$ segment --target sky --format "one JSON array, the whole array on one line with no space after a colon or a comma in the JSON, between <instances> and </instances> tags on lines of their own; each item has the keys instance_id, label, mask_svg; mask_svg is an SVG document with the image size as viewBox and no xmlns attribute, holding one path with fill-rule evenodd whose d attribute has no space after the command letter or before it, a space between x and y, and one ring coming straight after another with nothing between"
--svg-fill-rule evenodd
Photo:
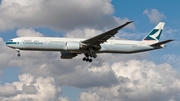
<instances>
[{"instance_id":1,"label":"sky","mask_svg":"<svg viewBox=\"0 0 180 101\"><path fill-rule=\"evenodd\" d=\"M178 0L167 1L161 0L156 1L132 0L0 0L0 65L0 100L3 101L180 101L180 51L180 18L179 7L180 1ZM83 54L80 55L70 60L64 60L60 59L60 52L23 51L21 51L21 57L17 57L15 50L8 48L5 44L5 42L12 38L24 36L39 36L58 37L89 38L102 33L128 21L134 21L134 22L121 30L115 35L115 39L122 40L140 40L160 22L166 22L160 41L168 39L174 39L175 41L168 43L166 47L163 49L133 54L98 54L98 57L91 63L82 62Z\"/></svg>"}]
</instances>

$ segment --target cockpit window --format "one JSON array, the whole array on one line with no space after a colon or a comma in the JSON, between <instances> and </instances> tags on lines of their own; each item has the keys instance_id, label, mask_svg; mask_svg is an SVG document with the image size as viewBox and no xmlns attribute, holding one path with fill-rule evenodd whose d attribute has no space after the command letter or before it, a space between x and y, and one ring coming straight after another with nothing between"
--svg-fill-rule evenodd
<instances>
[{"instance_id":1,"label":"cockpit window","mask_svg":"<svg viewBox=\"0 0 180 101\"><path fill-rule=\"evenodd\" d=\"M13 40L10 40L10 42L13 42Z\"/></svg>"}]
</instances>

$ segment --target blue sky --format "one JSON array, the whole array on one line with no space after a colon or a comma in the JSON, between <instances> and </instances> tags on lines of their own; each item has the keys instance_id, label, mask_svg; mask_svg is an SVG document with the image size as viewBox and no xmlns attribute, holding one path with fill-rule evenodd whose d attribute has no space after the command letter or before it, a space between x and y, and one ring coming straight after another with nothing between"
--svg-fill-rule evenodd
<instances>
[{"instance_id":1,"label":"blue sky","mask_svg":"<svg viewBox=\"0 0 180 101\"><path fill-rule=\"evenodd\" d=\"M25 0L14 0L10 1L6 0L2 0L0 7L0 44L3 46L0 50L0 87L3 91L0 91L0 100L15 100L20 101L24 100L39 101L103 101L144 101L145 99L149 101L179 101L180 90L179 86L180 82L180 68L179 70L180 60L179 48L180 42L180 15L179 13L180 5L180 0L166 1L150 1L138 0L134 1L124 0L88 0L84 1L80 0L74 1L68 1L64 2L63 0L48 1L42 0L33 1ZM160 40L175 39L175 41L167 44L166 48L149 52L127 55L129 54L105 54L99 55L96 61L91 64L82 62L81 60L81 56L71 60L61 60L59 57L59 53L49 52L22 52L22 57L18 58L15 51L5 46L4 43L9 39L20 36L40 36L38 35L57 37L91 37L107 30L115 26L120 25L127 21L133 20L134 21L132 25L121 30L116 36L130 40L141 40L151 29L155 27L158 22L162 21L166 23ZM140 93L143 97L138 97ZM42 95L45 95L49 97L43 97ZM142 92L146 90L148 92ZM160 95L157 98L156 95Z\"/></svg>"}]
</instances>

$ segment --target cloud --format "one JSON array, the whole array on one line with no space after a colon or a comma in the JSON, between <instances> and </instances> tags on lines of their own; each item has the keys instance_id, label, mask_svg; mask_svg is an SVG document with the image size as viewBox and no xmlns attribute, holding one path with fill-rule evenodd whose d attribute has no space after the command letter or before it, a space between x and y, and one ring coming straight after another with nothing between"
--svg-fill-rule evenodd
<instances>
[{"instance_id":1,"label":"cloud","mask_svg":"<svg viewBox=\"0 0 180 101\"><path fill-rule=\"evenodd\" d=\"M54 79L51 77L33 77L32 75L28 74L23 74L19 76L19 81L14 82L11 84L8 83L3 86L3 85L0 86L1 90L0 95L0 100L3 101L57 101L58 99L58 94L62 93L61 92L61 88L56 86Z\"/></svg>"},{"instance_id":2,"label":"cloud","mask_svg":"<svg viewBox=\"0 0 180 101\"><path fill-rule=\"evenodd\" d=\"M65 34L65 37L78 38L89 38L100 34L104 32L99 30L88 28L86 28L82 30L78 29L70 31Z\"/></svg>"},{"instance_id":3,"label":"cloud","mask_svg":"<svg viewBox=\"0 0 180 101\"><path fill-rule=\"evenodd\" d=\"M107 101L109 100L104 100L104 99L99 97L96 93L86 92L82 92L80 95L79 101Z\"/></svg>"},{"instance_id":4,"label":"cloud","mask_svg":"<svg viewBox=\"0 0 180 101\"><path fill-rule=\"evenodd\" d=\"M94 95L94 97L99 99L100 98L104 100L111 101L145 101L143 100L150 101L168 101L172 100L177 101L180 99L179 94L180 96L180 86L179 88L180 81L180 77L179 73L172 68L169 64L155 64L154 62L145 60L141 61L137 60L129 60L131 61L123 62L117 62L111 65L111 67L115 73L119 82L118 83L118 84L113 85L110 87L96 87L84 94L84 92L80 94L80 99L83 99L85 95L88 97ZM86 100L81 100L84 101Z\"/></svg>"},{"instance_id":5,"label":"cloud","mask_svg":"<svg viewBox=\"0 0 180 101\"><path fill-rule=\"evenodd\" d=\"M180 34L180 30L178 29L174 29L167 27L163 30L162 38L167 38L168 35L168 39L169 38L178 39L176 38L178 34L179 36Z\"/></svg>"},{"instance_id":6,"label":"cloud","mask_svg":"<svg viewBox=\"0 0 180 101\"><path fill-rule=\"evenodd\" d=\"M67 97L63 98L64 97L60 97L59 96L58 101L69 101L69 99Z\"/></svg>"},{"instance_id":7,"label":"cloud","mask_svg":"<svg viewBox=\"0 0 180 101\"><path fill-rule=\"evenodd\" d=\"M9 58L10 60L13 56L14 52L15 51L11 49L6 46L4 41L0 36L0 46L1 44L0 53L0 69L6 68L7 66L8 63L9 65Z\"/></svg>"},{"instance_id":8,"label":"cloud","mask_svg":"<svg viewBox=\"0 0 180 101\"><path fill-rule=\"evenodd\" d=\"M17 93L16 88L14 85L6 84L4 85L0 85L0 90L1 88L0 93L0 97L10 97L16 94Z\"/></svg>"},{"instance_id":9,"label":"cloud","mask_svg":"<svg viewBox=\"0 0 180 101\"><path fill-rule=\"evenodd\" d=\"M42 37L44 35L42 33L38 32L37 32L31 28L27 29L25 28L21 28L23 29L18 29L17 32L17 36L21 37L26 36L31 36L36 37L34 36Z\"/></svg>"},{"instance_id":10,"label":"cloud","mask_svg":"<svg viewBox=\"0 0 180 101\"><path fill-rule=\"evenodd\" d=\"M72 85L70 86L89 88L89 92L83 92L80 94L79 101L109 101L145 101L143 100L152 101L167 101L172 100L177 101L180 99L179 94L180 96L180 86L179 88L180 81L180 77L179 73L172 68L169 64L155 64L154 62L146 60L137 60L132 59L127 61L122 59L118 61L111 64L108 60L104 60L104 64L99 66L94 66L89 64L86 67L83 63L75 64L71 63L76 66L67 67L70 65L66 67L58 66L54 63L49 62L45 63L40 63L46 65L40 70L44 71L48 66L47 64L53 65L53 68L49 69L50 73L47 72L48 77L42 77L36 76L37 74L31 71L35 68L39 67L22 67L25 68L33 68L29 72L31 74L23 74L19 76L19 81L14 82L8 85L12 85L11 90L5 90L8 92L1 92L1 97L5 98L5 97L11 96L10 98L6 98L13 100L17 99L23 100L27 98L34 100L38 96L39 99L41 99L41 94L45 96L44 93L49 95L50 98L55 98L61 101L62 100L68 101L68 98L62 98L54 95L60 94L61 92L60 85ZM43 62L37 59L36 62ZM67 65L66 61L62 62ZM10 87L2 87L6 89ZM48 92L52 92L50 96ZM55 89L57 86L59 90ZM72 70L68 71L71 67ZM68 68L66 71L64 68ZM19 97L17 97L17 92ZM53 60L56 62L56 59ZM60 62L61 65L61 59ZM20 95L23 94L23 96Z\"/></svg>"},{"instance_id":11,"label":"cloud","mask_svg":"<svg viewBox=\"0 0 180 101\"><path fill-rule=\"evenodd\" d=\"M176 54L166 54L162 57L164 61L169 63L177 69L179 70L180 62L180 55Z\"/></svg>"},{"instance_id":12,"label":"cloud","mask_svg":"<svg viewBox=\"0 0 180 101\"><path fill-rule=\"evenodd\" d=\"M0 20L0 30L4 30L16 28L27 27L46 27L58 30L65 31L74 29L79 28L84 28L84 26L92 28L100 28L116 26L121 24L128 20L128 18L124 18L122 19L118 17L113 16L114 11L113 6L111 3L111 0L87 0L82 2L81 0L77 0L73 1L69 0L66 1L62 0L38 0L34 1L24 0L10 0L12 1L6 0L2 0L0 7L0 15L1 13Z\"/></svg>"},{"instance_id":13,"label":"cloud","mask_svg":"<svg viewBox=\"0 0 180 101\"><path fill-rule=\"evenodd\" d=\"M90 38L103 33L111 29L101 30L90 28L85 28L83 29L77 29L70 31L69 31L64 35L65 37L78 38ZM129 33L119 30L117 34L113 37L110 39L121 39L118 37L120 36L121 38L122 36L121 40L123 37L123 39L138 38L141 36L139 35L138 35L135 33L131 34L133 33ZM119 33L119 36L118 35Z\"/></svg>"},{"instance_id":14,"label":"cloud","mask_svg":"<svg viewBox=\"0 0 180 101\"><path fill-rule=\"evenodd\" d=\"M169 27L166 27L163 31L163 33L161 37L162 40L166 40L167 38L170 39L174 39L174 40L171 44L175 47L180 45L180 41L177 36L180 35L180 30L178 29L173 29Z\"/></svg>"},{"instance_id":15,"label":"cloud","mask_svg":"<svg viewBox=\"0 0 180 101\"><path fill-rule=\"evenodd\" d=\"M149 10L147 9L145 10L144 10L143 14L148 16L149 19L151 23L155 23L156 24L162 20L167 18L166 17L161 11L160 13L157 9L153 9Z\"/></svg>"}]
</instances>

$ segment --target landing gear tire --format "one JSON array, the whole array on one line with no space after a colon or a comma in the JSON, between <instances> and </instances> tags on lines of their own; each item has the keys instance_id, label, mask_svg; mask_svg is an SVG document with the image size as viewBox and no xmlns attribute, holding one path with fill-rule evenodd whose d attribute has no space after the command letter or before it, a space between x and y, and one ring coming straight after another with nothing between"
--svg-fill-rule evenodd
<instances>
[{"instance_id":1,"label":"landing gear tire","mask_svg":"<svg viewBox=\"0 0 180 101\"><path fill-rule=\"evenodd\" d=\"M81 60L88 62L92 62L92 59L90 59L86 57L85 57Z\"/></svg>"},{"instance_id":2,"label":"landing gear tire","mask_svg":"<svg viewBox=\"0 0 180 101\"><path fill-rule=\"evenodd\" d=\"M81 60L86 61L86 58L85 57Z\"/></svg>"},{"instance_id":3,"label":"landing gear tire","mask_svg":"<svg viewBox=\"0 0 180 101\"><path fill-rule=\"evenodd\" d=\"M17 56L20 57L21 56L20 51L20 49L15 49L16 53L17 51Z\"/></svg>"},{"instance_id":4,"label":"landing gear tire","mask_svg":"<svg viewBox=\"0 0 180 101\"><path fill-rule=\"evenodd\" d=\"M22 55L19 53L16 55L19 57Z\"/></svg>"},{"instance_id":5,"label":"landing gear tire","mask_svg":"<svg viewBox=\"0 0 180 101\"><path fill-rule=\"evenodd\" d=\"M95 53L93 57L96 58L97 56Z\"/></svg>"},{"instance_id":6,"label":"landing gear tire","mask_svg":"<svg viewBox=\"0 0 180 101\"><path fill-rule=\"evenodd\" d=\"M89 58L86 58L86 62L90 61L89 60Z\"/></svg>"},{"instance_id":7,"label":"landing gear tire","mask_svg":"<svg viewBox=\"0 0 180 101\"><path fill-rule=\"evenodd\" d=\"M85 53L84 55L86 56L81 60L88 62L92 62L92 59L90 58L96 58L98 56L94 53Z\"/></svg>"},{"instance_id":8,"label":"landing gear tire","mask_svg":"<svg viewBox=\"0 0 180 101\"><path fill-rule=\"evenodd\" d=\"M92 62L92 59L89 59L89 62Z\"/></svg>"}]
</instances>

